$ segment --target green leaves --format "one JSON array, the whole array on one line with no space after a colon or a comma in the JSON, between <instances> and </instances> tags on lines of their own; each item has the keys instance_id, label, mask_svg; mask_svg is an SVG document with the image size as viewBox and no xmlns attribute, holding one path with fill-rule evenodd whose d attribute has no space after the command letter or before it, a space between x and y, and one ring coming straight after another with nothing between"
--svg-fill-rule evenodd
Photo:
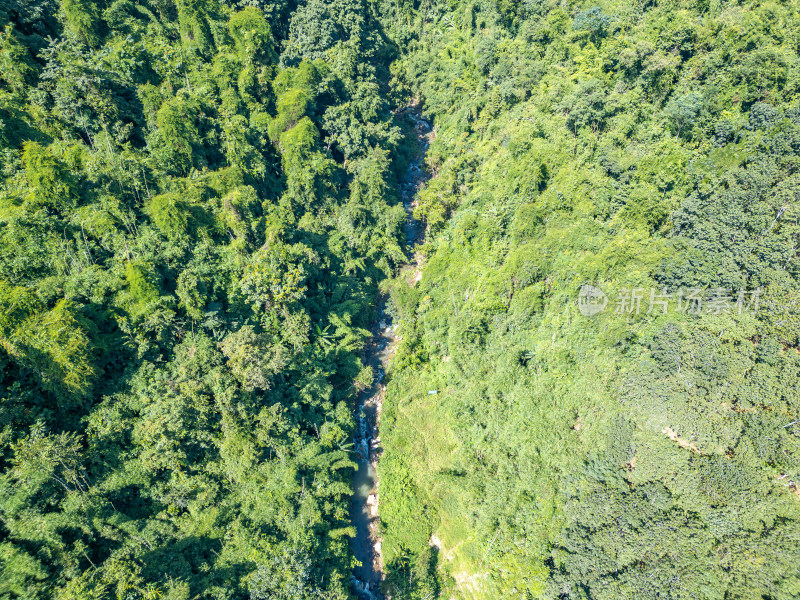
<instances>
[{"instance_id":1,"label":"green leaves","mask_svg":"<svg viewBox=\"0 0 800 600\"><path fill-rule=\"evenodd\" d=\"M88 46L93 47L97 46L100 40L99 33L99 12L97 6L93 0L61 0L61 6L66 23L70 31L79 39Z\"/></svg>"},{"instance_id":2,"label":"green leaves","mask_svg":"<svg viewBox=\"0 0 800 600\"><path fill-rule=\"evenodd\" d=\"M169 171L185 174L195 165L195 146L198 142L199 133L195 121L198 112L194 103L185 99L176 97L164 102L156 114L156 122L158 130L157 147L161 146L165 161L164 167Z\"/></svg>"},{"instance_id":3,"label":"green leaves","mask_svg":"<svg viewBox=\"0 0 800 600\"><path fill-rule=\"evenodd\" d=\"M132 302L143 310L148 305L156 301L160 295L157 276L151 265L140 262L130 262L126 265L125 272L125 276L129 289Z\"/></svg>"},{"instance_id":4,"label":"green leaves","mask_svg":"<svg viewBox=\"0 0 800 600\"><path fill-rule=\"evenodd\" d=\"M203 207L191 201L184 200L181 194L174 192L154 196L149 201L146 208L148 214L156 225L169 240L175 242L184 242L196 238L201 227L209 224L209 219Z\"/></svg>"},{"instance_id":5,"label":"green leaves","mask_svg":"<svg viewBox=\"0 0 800 600\"><path fill-rule=\"evenodd\" d=\"M306 270L303 264L304 255L311 250L301 244L287 246L283 244L278 244L270 248L262 248L253 255L241 283L242 289L250 301L269 311L274 304L281 304L295 302L302 298L307 290L305 283Z\"/></svg>"},{"instance_id":6,"label":"green leaves","mask_svg":"<svg viewBox=\"0 0 800 600\"><path fill-rule=\"evenodd\" d=\"M0 324L0 338L7 352L22 366L34 375L43 389L53 395L61 408L66 410L89 395L95 378L95 361L92 354L93 348L87 332L77 317L75 306L64 300L59 301L52 310L45 311L43 306L28 290L3 285L1 302L7 306L6 318Z\"/></svg>"},{"instance_id":7,"label":"green leaves","mask_svg":"<svg viewBox=\"0 0 800 600\"><path fill-rule=\"evenodd\" d=\"M52 310L38 318L28 322L29 329L25 333L24 349L25 361L31 369L38 373L42 380L43 387L59 396L64 395L66 399L86 397L91 390L95 375L94 360L91 354L91 343L86 332L81 326L74 313L74 308L65 301L60 301Z\"/></svg>"},{"instance_id":8,"label":"green leaves","mask_svg":"<svg viewBox=\"0 0 800 600\"><path fill-rule=\"evenodd\" d=\"M320 591L314 584L311 574L311 563L307 556L285 549L282 553L273 555L268 561L260 565L251 577L249 585L251 600L304 600L318 597Z\"/></svg>"},{"instance_id":9,"label":"green leaves","mask_svg":"<svg viewBox=\"0 0 800 600\"><path fill-rule=\"evenodd\" d=\"M40 299L28 288L10 285L5 282L0 281L0 326L0 335L5 340L10 340L22 323L44 310L44 306Z\"/></svg>"},{"instance_id":10,"label":"green leaves","mask_svg":"<svg viewBox=\"0 0 800 600\"><path fill-rule=\"evenodd\" d=\"M121 598L186 600L200 595L217 598L347 598L352 560L348 550L353 393L372 376L360 359L378 281L404 258L399 243L404 212L395 202L393 150L400 136L382 92L384 63L394 52L365 4L344 1L334 6L260 2L237 11L216 0L126 1L64 0L61 5L13 0L0 14L10 24L0 36L0 144L4 159L0 195L0 443L0 462L6 465L0 501L2 527L0 595L63 600ZM330 40L311 16L322 10L335 25ZM298 52L318 57L313 62L296 60ZM345 36L353 43L329 53Z\"/></svg>"},{"instance_id":11,"label":"green leaves","mask_svg":"<svg viewBox=\"0 0 800 600\"><path fill-rule=\"evenodd\" d=\"M566 125L569 130L574 132L587 127L595 131L602 128L607 118L613 113L608 104L607 98L608 92L604 84L598 80L588 80L579 83L575 90L561 102L560 108L567 113Z\"/></svg>"},{"instance_id":12,"label":"green leaves","mask_svg":"<svg viewBox=\"0 0 800 600\"><path fill-rule=\"evenodd\" d=\"M24 45L19 42L10 23L0 35L0 77L11 89L20 90L24 88L32 71L28 52Z\"/></svg>"},{"instance_id":13,"label":"green leaves","mask_svg":"<svg viewBox=\"0 0 800 600\"><path fill-rule=\"evenodd\" d=\"M665 114L671 119L676 135L683 135L692 125L700 115L704 109L704 102L702 96L694 91L679 97L673 97L667 104L665 108Z\"/></svg>"},{"instance_id":14,"label":"green leaves","mask_svg":"<svg viewBox=\"0 0 800 600\"><path fill-rule=\"evenodd\" d=\"M605 35L612 21L611 16L604 14L601 6L595 6L576 15L573 21L572 26L575 31L589 31L593 40L597 40Z\"/></svg>"},{"instance_id":15,"label":"green leaves","mask_svg":"<svg viewBox=\"0 0 800 600\"><path fill-rule=\"evenodd\" d=\"M26 207L33 211L45 208L63 213L67 213L76 207L77 199L76 187L69 172L63 162L56 158L50 149L35 142L27 142L24 146L22 160L27 180L33 191L26 201Z\"/></svg>"},{"instance_id":16,"label":"green leaves","mask_svg":"<svg viewBox=\"0 0 800 600\"><path fill-rule=\"evenodd\" d=\"M269 134L274 143L278 142L285 131L294 127L307 113L311 107L312 97L309 91L299 88L290 88L278 96L277 105L277 115L270 124Z\"/></svg>"},{"instance_id":17,"label":"green leaves","mask_svg":"<svg viewBox=\"0 0 800 600\"><path fill-rule=\"evenodd\" d=\"M246 325L238 331L230 334L222 341L221 350L228 360L228 364L232 373L242 384L245 391L266 390L271 387L271 378L289 363L289 354L287 350L269 335L262 333L256 333L253 327Z\"/></svg>"},{"instance_id":18,"label":"green leaves","mask_svg":"<svg viewBox=\"0 0 800 600\"><path fill-rule=\"evenodd\" d=\"M35 493L37 487L48 481L56 487L64 488L60 492L69 494L78 492L85 493L89 486L82 463L81 444L76 434L47 435L42 424L36 424L26 437L13 446L14 464L11 473L12 478L29 494Z\"/></svg>"},{"instance_id":19,"label":"green leaves","mask_svg":"<svg viewBox=\"0 0 800 600\"><path fill-rule=\"evenodd\" d=\"M269 25L262 12L253 7L248 7L243 10L233 14L228 23L230 33L237 45L242 61L246 63L260 58L270 63L276 62L276 57L273 47L274 42Z\"/></svg>"},{"instance_id":20,"label":"green leaves","mask_svg":"<svg viewBox=\"0 0 800 600\"><path fill-rule=\"evenodd\" d=\"M273 143L278 144L283 133L292 128L304 117L312 113L316 106L314 102L321 77L320 71L316 63L305 61L296 68L283 69L272 84L276 95L276 107L277 113L269 125L269 136Z\"/></svg>"},{"instance_id":21,"label":"green leaves","mask_svg":"<svg viewBox=\"0 0 800 600\"><path fill-rule=\"evenodd\" d=\"M208 55L213 49L214 41L211 33L209 13L215 9L214 3L207 0L177 0L178 21L182 40L185 46L198 51L202 55Z\"/></svg>"}]
</instances>

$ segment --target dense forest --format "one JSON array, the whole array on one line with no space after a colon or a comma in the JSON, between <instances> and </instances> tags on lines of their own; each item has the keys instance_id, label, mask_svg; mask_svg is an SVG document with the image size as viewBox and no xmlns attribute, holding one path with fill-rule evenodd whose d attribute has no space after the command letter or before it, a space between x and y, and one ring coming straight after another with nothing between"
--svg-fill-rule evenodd
<instances>
[{"instance_id":1,"label":"dense forest","mask_svg":"<svg viewBox=\"0 0 800 600\"><path fill-rule=\"evenodd\" d=\"M398 330L381 416L380 513L384 597L400 600L621 599L791 600L800 591L800 1L735 0L7 0L0 5L0 598L10 600L343 600L353 597L350 502L354 468L355 398L376 380L363 353L382 293ZM434 127L414 211L427 232L410 265L400 185L419 143L402 110L419 105ZM584 312L587 288L607 301L595 315Z\"/></svg>"},{"instance_id":2,"label":"dense forest","mask_svg":"<svg viewBox=\"0 0 800 600\"><path fill-rule=\"evenodd\" d=\"M390 109L394 96L389 67L396 53L369 5L361 0L227 4L211 0L21 0L2 4L0 44L2 183L0 190L0 445L0 597L12 599L254 599L348 598L353 561L348 545L354 394L371 376L360 357L379 284L403 261L402 210L396 199L396 171L402 169L404 130Z\"/></svg>"},{"instance_id":3,"label":"dense forest","mask_svg":"<svg viewBox=\"0 0 800 600\"><path fill-rule=\"evenodd\" d=\"M403 341L393 364L382 424L381 512L387 577L397 598L726 599L790 599L800 597L800 341L798 236L800 232L800 6L799 2L692 0L670 2L601 0L500 2L398 3L386 29L403 50L400 72L422 99L437 131L427 157L433 178L419 194L417 212L429 225L421 282L403 272L391 287ZM587 284L604 291L609 301L606 311L587 318L578 309L580 290ZM669 311L647 309L651 289L673 295ZM625 290L644 289L640 312L617 300ZM706 300L680 312L676 306L680 289Z\"/></svg>"}]
</instances>

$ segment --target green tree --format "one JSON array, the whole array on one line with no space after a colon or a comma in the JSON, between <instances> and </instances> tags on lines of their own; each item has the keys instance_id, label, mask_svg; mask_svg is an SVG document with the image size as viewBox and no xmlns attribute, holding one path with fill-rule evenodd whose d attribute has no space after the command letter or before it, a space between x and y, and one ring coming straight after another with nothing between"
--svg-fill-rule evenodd
<instances>
[{"instance_id":1,"label":"green tree","mask_svg":"<svg viewBox=\"0 0 800 600\"><path fill-rule=\"evenodd\" d=\"M22 161L27 179L32 191L25 204L32 210L47 208L62 212L66 212L74 208L77 202L77 193L70 173L62 161L55 157L51 149L34 142L27 142L24 146Z\"/></svg>"},{"instance_id":2,"label":"green tree","mask_svg":"<svg viewBox=\"0 0 800 600\"><path fill-rule=\"evenodd\" d=\"M67 28L79 39L88 46L93 47L97 46L100 40L98 28L100 21L98 8L93 0L61 0L61 6L66 24Z\"/></svg>"},{"instance_id":3,"label":"green tree","mask_svg":"<svg viewBox=\"0 0 800 600\"><path fill-rule=\"evenodd\" d=\"M177 97L165 101L159 109L156 115L158 137L155 143L162 147L165 154L165 162L164 166L167 171L172 171L182 174L187 173L195 164L195 146L198 142L199 133L195 120L197 116L197 109L191 101Z\"/></svg>"},{"instance_id":4,"label":"green tree","mask_svg":"<svg viewBox=\"0 0 800 600\"><path fill-rule=\"evenodd\" d=\"M262 333L256 333L252 327L246 325L238 331L230 334L223 340L221 347L223 353L228 360L228 364L233 374L247 391L266 390L271 387L271 380L273 376L281 371L289 362L289 356L287 350L269 335Z\"/></svg>"},{"instance_id":5,"label":"green tree","mask_svg":"<svg viewBox=\"0 0 800 600\"><path fill-rule=\"evenodd\" d=\"M17 330L12 342L21 363L35 373L39 379L43 388L56 396L58 400L66 403L89 396L94 382L96 371L92 345L89 336L77 317L75 307L66 301L61 299L51 311L32 316Z\"/></svg>"}]
</instances>

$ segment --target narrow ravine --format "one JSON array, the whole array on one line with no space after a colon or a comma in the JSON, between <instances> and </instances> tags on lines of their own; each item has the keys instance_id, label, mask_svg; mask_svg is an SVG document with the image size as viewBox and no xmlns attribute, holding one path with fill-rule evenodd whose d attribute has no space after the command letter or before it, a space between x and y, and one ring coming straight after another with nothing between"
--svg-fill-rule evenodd
<instances>
[{"instance_id":1,"label":"narrow ravine","mask_svg":"<svg viewBox=\"0 0 800 600\"><path fill-rule=\"evenodd\" d=\"M356 535L351 540L351 548L360 565L353 570L352 583L354 594L365 600L381 600L385 598L379 588L384 576L379 527L379 490L378 465L382 452L380 445L380 413L385 390L384 375L396 341L395 327L386 311L386 298L382 295L378 299L375 318L371 328L372 336L365 349L365 363L371 367L375 375L372 385L358 395L355 409L356 429L354 442L358 467L353 478L353 493L350 509L351 523L356 527ZM413 217L417 191L429 176L425 168L425 155L434 135L430 123L422 117L420 104L414 102L399 113L412 122L418 145L416 155L410 163L401 183L401 197L406 213L405 232L409 264L413 265L417 273L420 266L415 248L424 238L424 225Z\"/></svg>"}]
</instances>

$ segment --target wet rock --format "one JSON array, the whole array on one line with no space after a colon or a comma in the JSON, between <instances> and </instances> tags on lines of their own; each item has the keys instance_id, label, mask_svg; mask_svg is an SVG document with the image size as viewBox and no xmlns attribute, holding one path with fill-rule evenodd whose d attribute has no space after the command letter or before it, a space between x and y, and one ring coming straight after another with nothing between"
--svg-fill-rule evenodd
<instances>
[{"instance_id":1,"label":"wet rock","mask_svg":"<svg viewBox=\"0 0 800 600\"><path fill-rule=\"evenodd\" d=\"M379 426L383 394L386 390L384 369L396 346L403 338L396 333L398 329L381 304L373 330L373 337L367 349L367 362L375 371L374 387L358 396L360 406L356 407L357 430L354 440L359 461L357 474L369 473L368 468L374 469L368 487L353 488L362 490L354 498L354 506L357 521L357 537L354 541L359 553L370 556L359 556L362 565L353 574L353 590L357 598L369 600L391 600L379 591L378 582L384 578L379 521L378 490L381 483L374 474L378 471L378 464L383 452L380 446ZM414 105L397 112L408 117L417 133L418 150L417 159L411 162L399 189L406 213L405 236L410 248L422 242L425 227L414 219L413 210L417 204L416 194L430 176L422 159L431 139L435 137L431 123L420 117L418 106ZM411 250L408 257L409 263L417 265L415 272L419 272L420 257ZM369 407L369 414L365 414L364 407Z\"/></svg>"}]
</instances>

